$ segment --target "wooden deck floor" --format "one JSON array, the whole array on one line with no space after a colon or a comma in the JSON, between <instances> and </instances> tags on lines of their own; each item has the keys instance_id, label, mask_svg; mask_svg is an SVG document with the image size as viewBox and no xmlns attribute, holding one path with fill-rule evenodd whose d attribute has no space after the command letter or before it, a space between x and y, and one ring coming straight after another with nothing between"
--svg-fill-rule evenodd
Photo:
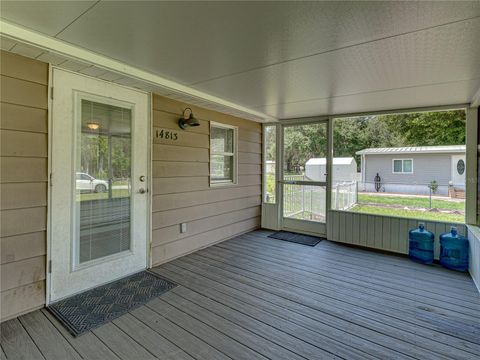
<instances>
[{"instance_id":1,"label":"wooden deck floor","mask_svg":"<svg viewBox=\"0 0 480 360\"><path fill-rule=\"evenodd\" d=\"M130 313L79 338L72 338L46 310L37 311L3 323L1 336L2 358L49 359L150 359L158 357L164 359L326 359L333 358L356 359L478 359L480 352L480 297L468 275L451 272L436 266L431 267L415 264L404 258L356 249L325 241L313 248L266 238L268 231L256 231L184 257L153 269L158 273L178 283L180 286Z\"/></svg>"}]
</instances>

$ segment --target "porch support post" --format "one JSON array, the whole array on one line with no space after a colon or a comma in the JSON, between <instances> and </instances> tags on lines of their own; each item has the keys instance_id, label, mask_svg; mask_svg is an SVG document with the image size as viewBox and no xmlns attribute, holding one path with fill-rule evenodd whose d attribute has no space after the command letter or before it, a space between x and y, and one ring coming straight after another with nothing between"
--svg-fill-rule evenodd
<instances>
[{"instance_id":1,"label":"porch support post","mask_svg":"<svg viewBox=\"0 0 480 360\"><path fill-rule=\"evenodd\" d=\"M477 224L477 188L478 182L477 161L478 121L478 108L467 108L466 111L466 186L465 209L465 220L467 224Z\"/></svg>"}]
</instances>

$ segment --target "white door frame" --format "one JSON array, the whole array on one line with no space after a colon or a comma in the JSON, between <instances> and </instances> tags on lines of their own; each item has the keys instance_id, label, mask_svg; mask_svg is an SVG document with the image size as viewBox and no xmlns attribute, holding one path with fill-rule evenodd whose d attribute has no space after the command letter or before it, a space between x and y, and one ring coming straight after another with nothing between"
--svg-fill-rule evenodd
<instances>
[{"instance_id":1,"label":"white door frame","mask_svg":"<svg viewBox=\"0 0 480 360\"><path fill-rule=\"evenodd\" d=\"M281 160L280 165L278 182L277 183L280 189L279 205L280 207L280 226L282 230L297 232L319 236L327 236L327 232L328 214L330 206L330 190L329 181L331 156L329 156L331 147L330 140L330 136L331 120L327 117L313 117L315 118L301 119L291 119L282 121L281 125L280 138L281 142L279 147L281 152L280 157ZM284 160L283 156L284 152L284 133L285 127L307 125L310 124L326 124L327 128L326 134L327 138L327 154L326 158L327 178L327 182L308 182L315 186L325 186L326 195L325 200L325 223L313 221L296 219L289 219L284 217L283 210L284 184L286 183L284 180Z\"/></svg>"},{"instance_id":2,"label":"white door frame","mask_svg":"<svg viewBox=\"0 0 480 360\"><path fill-rule=\"evenodd\" d=\"M91 77L86 75L66 70L50 65L49 70L48 103L48 171L48 192L47 225L46 233L47 243L47 252L46 257L47 261L46 272L46 305L50 304L52 296L52 235L52 184L53 134L53 104L54 100L53 81L53 77L54 71L60 71L91 79L97 82L102 82L109 86L113 86L126 89L146 95L147 99L145 112L146 127L148 131L146 144L147 148L147 167L146 171L147 181L145 185L147 192L145 195L146 199L146 222L145 227L146 231L145 238L146 243L145 262L144 268L150 268L152 264L151 251L152 227L151 229L152 206L151 180L152 172L152 148L151 144L152 120L152 98L151 93ZM137 189L133 182L132 187L133 194ZM120 276L105 282L108 282L124 276ZM114 254L112 258L118 257L119 254ZM95 267L95 260L91 262Z\"/></svg>"},{"instance_id":3,"label":"white door frame","mask_svg":"<svg viewBox=\"0 0 480 360\"><path fill-rule=\"evenodd\" d=\"M276 188L276 202L272 204L264 202L265 188L265 157L263 157L263 181L264 185L262 191L262 217L267 215L268 219L262 220L262 225L275 230L282 230L300 232L305 234L326 236L328 219L330 208L331 169L332 153L333 155L332 146L333 135L332 126L333 118L326 116L294 119L283 120L278 123L268 123L263 125L275 125L276 127ZM292 220L295 222L302 223L302 228L291 227L291 219L284 219L283 212L283 185L285 182L283 179L284 172L283 168L284 132L284 128L289 126L315 124L316 123L323 123L327 124L327 154L326 158L327 164L327 178L325 183L312 182L317 185L325 186L326 190L326 204L325 223L303 220Z\"/></svg>"}]
</instances>

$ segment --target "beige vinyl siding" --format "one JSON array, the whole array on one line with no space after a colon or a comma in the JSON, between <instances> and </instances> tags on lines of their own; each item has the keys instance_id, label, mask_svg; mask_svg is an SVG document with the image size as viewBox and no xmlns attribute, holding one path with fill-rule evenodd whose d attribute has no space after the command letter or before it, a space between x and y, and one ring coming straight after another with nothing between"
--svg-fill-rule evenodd
<instances>
[{"instance_id":1,"label":"beige vinyl siding","mask_svg":"<svg viewBox=\"0 0 480 360\"><path fill-rule=\"evenodd\" d=\"M153 100L153 133L159 128L172 130L178 133L178 141L172 141L153 138L152 171L153 178L152 185L152 252L153 266L196 250L259 227L260 223L261 185L261 125L253 122L154 95ZM216 187L211 187L209 183L209 121L238 126L238 184ZM200 126L183 130L178 127L177 122L186 107L192 108L195 117L200 120ZM183 221L187 223L187 233L180 233L180 225Z\"/></svg>"},{"instance_id":2,"label":"beige vinyl siding","mask_svg":"<svg viewBox=\"0 0 480 360\"><path fill-rule=\"evenodd\" d=\"M1 321L43 306L45 302L45 276L47 193L47 155L48 149L47 124L48 64L2 51L0 60L1 64L0 125L0 180L1 184L0 201L1 283Z\"/></svg>"}]
</instances>

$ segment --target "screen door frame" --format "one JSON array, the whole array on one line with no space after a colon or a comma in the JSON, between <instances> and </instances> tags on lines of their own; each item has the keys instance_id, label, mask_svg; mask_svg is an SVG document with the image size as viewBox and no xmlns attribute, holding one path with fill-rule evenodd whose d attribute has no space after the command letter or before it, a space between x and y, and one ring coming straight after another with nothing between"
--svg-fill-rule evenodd
<instances>
[{"instance_id":1,"label":"screen door frame","mask_svg":"<svg viewBox=\"0 0 480 360\"><path fill-rule=\"evenodd\" d=\"M277 156L280 160L280 164L278 173L277 184L280 196L278 201L279 209L279 216L280 228L285 231L289 231L307 234L317 236L326 236L327 232L328 214L330 209L331 183L332 140L332 130L331 119L328 117L312 117L314 118L296 119L289 119L281 122L280 131L280 147L277 143ZM321 182L315 181L294 181L284 180L284 170L285 128L296 126L317 125L325 125L326 129L325 135L326 145L325 149L326 153L326 181ZM310 220L289 218L284 215L284 199L285 195L284 190L284 185L321 187L325 189L325 196L324 200L325 212L325 221L314 221Z\"/></svg>"}]
</instances>

